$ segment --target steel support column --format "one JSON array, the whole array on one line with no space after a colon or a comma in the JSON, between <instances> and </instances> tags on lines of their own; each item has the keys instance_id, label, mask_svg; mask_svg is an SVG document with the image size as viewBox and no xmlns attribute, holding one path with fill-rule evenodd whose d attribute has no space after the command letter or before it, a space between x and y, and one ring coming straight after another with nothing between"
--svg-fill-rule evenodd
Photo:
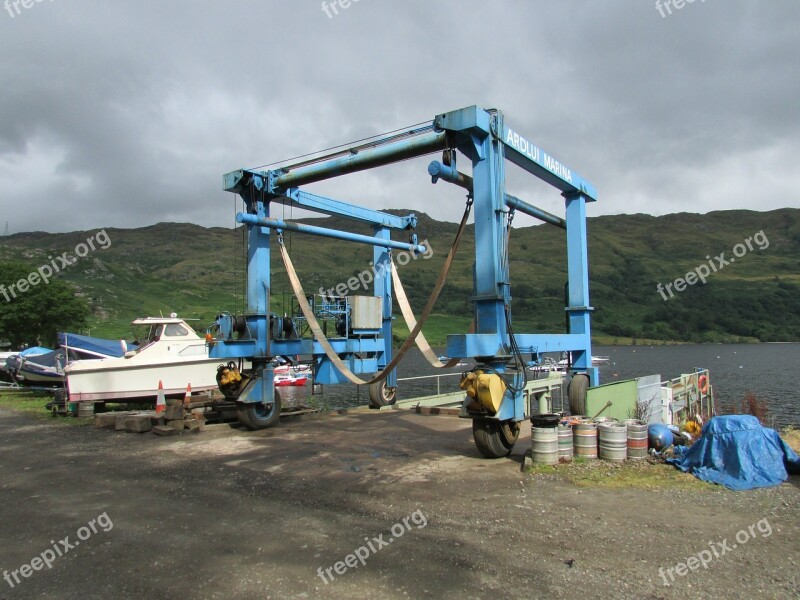
<instances>
[{"instance_id":1,"label":"steel support column","mask_svg":"<svg viewBox=\"0 0 800 600\"><path fill-rule=\"evenodd\" d=\"M586 219L586 197L581 194L565 194L567 233L567 252L569 293L568 298L569 333L584 336L584 342L581 349L573 350L572 354L573 370L588 372L592 385L598 385L598 368L591 368L591 337L590 318L592 309L589 302L588 247Z\"/></svg>"}]
</instances>

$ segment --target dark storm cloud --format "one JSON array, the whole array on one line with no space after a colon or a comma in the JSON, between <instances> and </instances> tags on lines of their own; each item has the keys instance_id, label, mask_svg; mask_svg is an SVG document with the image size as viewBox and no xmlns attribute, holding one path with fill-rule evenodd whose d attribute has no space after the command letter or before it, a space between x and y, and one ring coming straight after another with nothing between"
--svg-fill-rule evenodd
<instances>
[{"instance_id":1,"label":"dark storm cloud","mask_svg":"<svg viewBox=\"0 0 800 600\"><path fill-rule=\"evenodd\" d=\"M800 47L795 31L800 5L791 1L697 0L665 17L647 0L608 2L361 0L329 19L318 0L250 2L122 2L111 5L81 0L44 0L14 14L0 11L0 81L0 219L10 221L12 231L89 229L105 226L140 226L160 221L189 221L207 225L232 226L233 198L221 191L221 174L245 166L256 166L431 118L437 113L471 104L504 109L508 122L593 182L602 194L590 213L704 211L725 208L765 209L799 205L793 171L799 143L796 101L800 86L795 60ZM451 188L430 186L423 159L322 184L313 189L376 207L407 207L455 221L463 196ZM510 168L509 189L554 211L560 207L559 195Z\"/></svg>"}]
</instances>

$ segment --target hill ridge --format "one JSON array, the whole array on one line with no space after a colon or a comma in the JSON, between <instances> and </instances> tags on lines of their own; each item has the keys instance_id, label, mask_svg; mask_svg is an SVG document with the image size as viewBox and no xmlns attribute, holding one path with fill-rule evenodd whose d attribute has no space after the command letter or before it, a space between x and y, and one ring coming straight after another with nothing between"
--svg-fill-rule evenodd
<instances>
[{"instance_id":1,"label":"hill ridge","mask_svg":"<svg viewBox=\"0 0 800 600\"><path fill-rule=\"evenodd\" d=\"M800 209L784 208L764 212L740 209L695 213L601 215L588 219L591 292L594 332L610 337L696 341L800 341ZM175 312L210 322L216 313L244 311L244 228L205 227L190 223L161 222L133 229L106 227L111 246L90 253L60 275L89 300L93 314L91 334L115 337L126 334L129 321L141 315ZM563 327L563 286L566 279L564 232L550 226L518 221L511 238L512 305L516 331L561 331ZM307 291L328 288L369 267L371 248L323 238L286 234L292 255ZM458 226L418 211L420 239L429 239L435 253L431 259L414 261L400 271L413 306L419 311L427 298ZM0 238L0 260L22 262L33 268L46 262L48 256L70 250L99 229L64 233L26 232ZM436 307L437 330L468 315L474 257L474 227L469 225L449 280ZM731 264L664 300L656 285L674 283L722 252L730 259L735 246L762 231L769 247L754 246ZM273 260L273 307L281 312L289 306L289 289L280 264ZM294 220L369 233L369 226L358 227L339 217ZM412 212L404 209L387 209L395 214ZM404 240L407 233L398 231L393 237Z\"/></svg>"}]
</instances>

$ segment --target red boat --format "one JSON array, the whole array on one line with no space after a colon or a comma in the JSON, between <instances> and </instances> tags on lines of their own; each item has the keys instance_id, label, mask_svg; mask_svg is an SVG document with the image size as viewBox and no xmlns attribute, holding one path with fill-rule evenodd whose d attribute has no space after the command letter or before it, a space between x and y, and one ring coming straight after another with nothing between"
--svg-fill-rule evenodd
<instances>
[{"instance_id":1,"label":"red boat","mask_svg":"<svg viewBox=\"0 0 800 600\"><path fill-rule=\"evenodd\" d=\"M296 386L300 387L305 386L309 378L305 376L285 375L281 374L279 375L275 375L274 384L277 387Z\"/></svg>"}]
</instances>

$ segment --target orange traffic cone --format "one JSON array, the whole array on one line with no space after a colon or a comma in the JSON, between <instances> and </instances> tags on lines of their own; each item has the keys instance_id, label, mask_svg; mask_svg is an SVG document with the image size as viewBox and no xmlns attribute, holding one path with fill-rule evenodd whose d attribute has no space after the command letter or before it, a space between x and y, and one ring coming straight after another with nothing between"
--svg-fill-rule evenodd
<instances>
[{"instance_id":1,"label":"orange traffic cone","mask_svg":"<svg viewBox=\"0 0 800 600\"><path fill-rule=\"evenodd\" d=\"M165 396L162 381L159 381L156 408L156 415L160 415L164 413L166 408Z\"/></svg>"},{"instance_id":2,"label":"orange traffic cone","mask_svg":"<svg viewBox=\"0 0 800 600\"><path fill-rule=\"evenodd\" d=\"M188 408L191 402L192 393L191 389L191 385L190 383L187 385L187 389L184 400L184 408Z\"/></svg>"}]
</instances>

